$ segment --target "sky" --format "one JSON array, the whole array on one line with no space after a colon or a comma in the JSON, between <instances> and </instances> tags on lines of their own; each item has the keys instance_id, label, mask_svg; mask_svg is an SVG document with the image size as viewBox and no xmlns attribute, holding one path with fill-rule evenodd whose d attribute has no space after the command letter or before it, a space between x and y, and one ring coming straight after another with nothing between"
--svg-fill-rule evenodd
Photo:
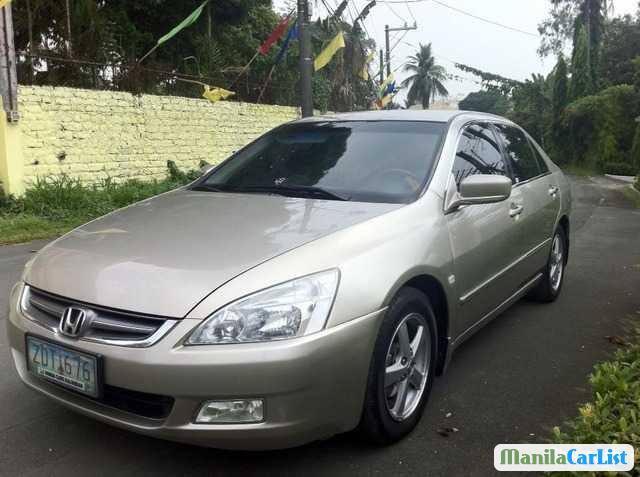
<instances>
[{"instance_id":1,"label":"sky","mask_svg":"<svg viewBox=\"0 0 640 477\"><path fill-rule=\"evenodd\" d=\"M517 80L523 80L530 77L532 73L548 73L556 63L554 58L541 59L536 52L540 42L536 28L548 15L551 3L546 0L388 0L384 3L379 1L365 21L366 30L376 42L378 50L385 45L385 24L392 28L417 23L417 30L401 33L391 33L392 59L392 69L399 67L416 49L418 44L431 42L434 55L438 63L445 67L448 73L464 77L463 81L448 81L446 85L452 97L461 98L470 92L480 90L479 79L455 68L454 63L461 63ZM638 0L613 0L615 15L634 13L638 10ZM351 22L370 0L349 0L349 8L342 17ZM309 0L313 5L314 17L327 16L327 11L321 0ZM453 8L523 31L518 32L479 20L454 10ZM275 9L283 10L292 0L274 0ZM325 0L334 11L341 0ZM398 83L406 76L401 69L394 74ZM372 68L379 69L377 60Z\"/></svg>"}]
</instances>

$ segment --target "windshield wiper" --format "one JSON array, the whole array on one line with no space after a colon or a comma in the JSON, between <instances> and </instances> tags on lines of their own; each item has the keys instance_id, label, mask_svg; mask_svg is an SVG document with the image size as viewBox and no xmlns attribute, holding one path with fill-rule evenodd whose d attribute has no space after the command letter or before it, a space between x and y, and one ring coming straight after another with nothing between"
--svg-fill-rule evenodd
<instances>
[{"instance_id":1,"label":"windshield wiper","mask_svg":"<svg viewBox=\"0 0 640 477\"><path fill-rule=\"evenodd\" d=\"M343 201L348 201L352 198L318 187L312 186L287 185L285 186L243 186L233 189L234 192L259 192L272 193L290 197L312 197L321 199Z\"/></svg>"},{"instance_id":2,"label":"windshield wiper","mask_svg":"<svg viewBox=\"0 0 640 477\"><path fill-rule=\"evenodd\" d=\"M190 188L192 189L190 190L197 191L219 192L226 192L227 190L218 186L216 186L205 184L201 184Z\"/></svg>"}]
</instances>

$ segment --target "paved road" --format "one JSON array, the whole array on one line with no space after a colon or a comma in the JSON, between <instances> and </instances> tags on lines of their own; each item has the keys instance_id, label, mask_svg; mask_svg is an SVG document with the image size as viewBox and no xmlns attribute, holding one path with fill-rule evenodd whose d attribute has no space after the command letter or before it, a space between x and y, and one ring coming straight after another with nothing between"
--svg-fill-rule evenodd
<instances>
[{"instance_id":1,"label":"paved road","mask_svg":"<svg viewBox=\"0 0 640 477\"><path fill-rule=\"evenodd\" d=\"M116 476L165 474L170 475L414 475L426 476L463 475L493 475L492 452L496 443L543 442L551 427L576 413L576 404L586 399L585 378L592 365L614 349L604 337L620 332L624 317L640 318L640 210L632 209L613 182L600 178L573 180L575 202L572 257L562 297L552 306L521 302L475 336L456 354L448 374L436 382L428 408L417 430L409 438L395 446L383 449L366 446L349 434L293 450L264 453L225 452L165 442L131 434L71 413L22 386L10 363L5 334L0 330L0 475L101 475ZM5 291L19 276L21 266L39 244L0 248L0 310L7 308ZM444 438L436 432L440 426L459 428L459 432Z\"/></svg>"}]
</instances>

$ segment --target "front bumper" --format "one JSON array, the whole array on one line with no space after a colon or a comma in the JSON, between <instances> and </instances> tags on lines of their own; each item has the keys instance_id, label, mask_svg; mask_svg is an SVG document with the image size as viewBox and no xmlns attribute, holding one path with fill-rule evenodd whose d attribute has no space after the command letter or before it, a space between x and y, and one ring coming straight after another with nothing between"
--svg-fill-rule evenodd
<instances>
[{"instance_id":1,"label":"front bumper","mask_svg":"<svg viewBox=\"0 0 640 477\"><path fill-rule=\"evenodd\" d=\"M296 446L356 428L360 418L371 356L383 310L374 313L307 337L270 343L184 347L178 343L201 321L184 319L159 342L149 348L140 349L119 347L68 339L24 318L18 311L17 302L21 287L17 287L11 298L7 329L11 351L18 374L25 384L83 414L113 425L150 436L219 448L263 450ZM104 380L106 385L127 390L173 397L174 403L166 418L153 419L112 407L39 379L27 371L25 355L25 337L27 333L45 338L104 357ZM261 398L265 400L265 418L263 422L252 424L193 424L194 419L202 403L207 400Z\"/></svg>"}]
</instances>

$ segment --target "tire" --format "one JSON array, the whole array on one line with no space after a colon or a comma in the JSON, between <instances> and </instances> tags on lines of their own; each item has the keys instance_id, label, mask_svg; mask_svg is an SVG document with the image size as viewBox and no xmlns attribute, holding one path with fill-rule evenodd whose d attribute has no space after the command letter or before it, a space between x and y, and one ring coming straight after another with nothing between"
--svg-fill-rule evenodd
<instances>
[{"instance_id":1,"label":"tire","mask_svg":"<svg viewBox=\"0 0 640 477\"><path fill-rule=\"evenodd\" d=\"M388 445L398 441L411 432L419 422L430 393L435 374L437 355L437 330L435 316L428 298L421 291L407 287L400 290L391 304L381 325L376 341L370 367L362 418L359 427L360 433L368 440L381 445ZM401 393L407 398L399 404ZM422 331L421 338L417 338L420 327Z\"/></svg>"},{"instance_id":2,"label":"tire","mask_svg":"<svg viewBox=\"0 0 640 477\"><path fill-rule=\"evenodd\" d=\"M564 228L560 226L556 231L552 240L552 244L548 260L543 272L543 277L539 284L529 293L528 297L532 300L545 303L549 303L555 301L560 294L564 279L567 260L567 240Z\"/></svg>"}]
</instances>

